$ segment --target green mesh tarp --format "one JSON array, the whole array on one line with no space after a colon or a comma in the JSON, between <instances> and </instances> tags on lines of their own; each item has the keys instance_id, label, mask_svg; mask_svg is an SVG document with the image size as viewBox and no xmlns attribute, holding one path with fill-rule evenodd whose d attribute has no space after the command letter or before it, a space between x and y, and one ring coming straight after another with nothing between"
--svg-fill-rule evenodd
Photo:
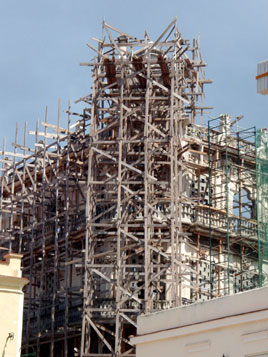
<instances>
[{"instance_id":1,"label":"green mesh tarp","mask_svg":"<svg viewBox=\"0 0 268 357\"><path fill-rule=\"evenodd\" d=\"M256 172L257 200L257 208L258 230L258 244L259 266L259 286L263 286L268 285L268 131L262 129L256 130Z\"/></svg>"}]
</instances>

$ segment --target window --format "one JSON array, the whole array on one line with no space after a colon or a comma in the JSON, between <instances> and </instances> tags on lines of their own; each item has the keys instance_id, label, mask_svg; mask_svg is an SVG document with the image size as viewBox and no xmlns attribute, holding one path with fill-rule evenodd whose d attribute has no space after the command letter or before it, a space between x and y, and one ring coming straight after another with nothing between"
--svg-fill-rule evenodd
<instances>
[{"instance_id":1,"label":"window","mask_svg":"<svg viewBox=\"0 0 268 357\"><path fill-rule=\"evenodd\" d=\"M236 192L233 198L233 213L234 215L243 217L249 219L256 219L256 204L255 200L252 199L250 190L243 188L242 188L241 192Z\"/></svg>"}]
</instances>

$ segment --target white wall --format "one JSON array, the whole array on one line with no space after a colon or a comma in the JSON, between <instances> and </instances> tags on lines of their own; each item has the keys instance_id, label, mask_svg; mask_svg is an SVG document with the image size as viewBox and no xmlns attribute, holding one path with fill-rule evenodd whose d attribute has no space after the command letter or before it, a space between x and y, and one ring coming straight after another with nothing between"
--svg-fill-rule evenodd
<instances>
[{"instance_id":1,"label":"white wall","mask_svg":"<svg viewBox=\"0 0 268 357\"><path fill-rule=\"evenodd\" d=\"M0 328L0 355L3 357L19 357L20 355L22 332L23 303L24 297L22 289L28 282L28 280L21 277L21 272L20 268L22 255L9 253L9 254L5 255L5 261L0 261L0 309L1 313Z\"/></svg>"},{"instance_id":2,"label":"white wall","mask_svg":"<svg viewBox=\"0 0 268 357\"><path fill-rule=\"evenodd\" d=\"M239 357L260 355L261 356L268 356L268 287L251 291L178 308L142 316L138 317L138 335L131 340L137 345L137 357L159 356L172 357Z\"/></svg>"}]
</instances>

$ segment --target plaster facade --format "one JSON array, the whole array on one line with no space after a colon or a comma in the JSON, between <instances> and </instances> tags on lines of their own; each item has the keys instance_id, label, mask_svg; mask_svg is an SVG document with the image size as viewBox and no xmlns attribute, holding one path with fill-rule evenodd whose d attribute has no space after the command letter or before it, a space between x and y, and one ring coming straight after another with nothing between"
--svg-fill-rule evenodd
<instances>
[{"instance_id":1,"label":"plaster facade","mask_svg":"<svg viewBox=\"0 0 268 357\"><path fill-rule=\"evenodd\" d=\"M138 323L137 336L131 339L137 348L137 357L159 356L178 357L239 357L268 356L268 287L258 289L187 306L141 316L138 319Z\"/></svg>"},{"instance_id":2,"label":"plaster facade","mask_svg":"<svg viewBox=\"0 0 268 357\"><path fill-rule=\"evenodd\" d=\"M20 356L21 350L22 325L23 311L23 306L24 294L22 289L29 281L21 276L21 262L22 254L14 254L10 253L5 255L5 260L0 262L0 309L1 313L0 334L0 353L2 357L15 357Z\"/></svg>"}]
</instances>

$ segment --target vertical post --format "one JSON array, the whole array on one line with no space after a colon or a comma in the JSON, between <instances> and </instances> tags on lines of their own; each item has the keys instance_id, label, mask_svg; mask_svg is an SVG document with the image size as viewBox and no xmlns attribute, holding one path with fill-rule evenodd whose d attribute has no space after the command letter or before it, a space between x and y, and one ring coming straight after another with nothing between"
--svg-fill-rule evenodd
<instances>
[{"instance_id":1,"label":"vertical post","mask_svg":"<svg viewBox=\"0 0 268 357\"><path fill-rule=\"evenodd\" d=\"M213 296L213 285L212 264L212 208L213 204L212 199L212 191L211 193L212 187L212 183L211 185L212 179L212 165L213 161L211 155L212 157L211 142L211 123L212 122L208 121L208 152L209 172L208 184L209 194L209 255L210 259L209 263L210 269L210 298L214 297Z\"/></svg>"},{"instance_id":2,"label":"vertical post","mask_svg":"<svg viewBox=\"0 0 268 357\"><path fill-rule=\"evenodd\" d=\"M120 116L119 120L120 122L119 127L118 150L118 165L117 180L118 184L117 191L117 238L117 245L116 280L117 280L116 287L116 323L115 346L115 353L120 356L121 352L121 343L122 327L120 323L121 296L121 292L120 288L122 284L121 247L121 218L122 220L121 213L122 209L121 205L122 187L122 160L123 138L124 112L123 108L124 98L124 66L122 63L121 68L120 95L120 99L119 103L120 107Z\"/></svg>"},{"instance_id":3,"label":"vertical post","mask_svg":"<svg viewBox=\"0 0 268 357\"><path fill-rule=\"evenodd\" d=\"M175 195L175 182L174 182L176 178L175 173L175 156L178 154L175 152L174 123L174 94L173 96L174 90L174 64L172 61L171 66L171 84L170 107L170 128L169 132L170 140L169 146L170 158L170 179L171 201L171 225L170 229L171 237L171 280L172 278L171 287L171 299L172 307L175 307L177 299L176 292L176 280L175 282L177 266L175 263L176 246L175 241L175 231L177 230L175 216L175 207L177 203ZM179 239L179 245L181 245L181 241ZM181 277L179 274L179 280ZM181 268L179 265L179 269Z\"/></svg>"},{"instance_id":4,"label":"vertical post","mask_svg":"<svg viewBox=\"0 0 268 357\"><path fill-rule=\"evenodd\" d=\"M70 113L71 107L70 101L68 101L68 106L67 129L67 137L66 156L66 160L64 177L65 181L64 193L65 209L64 218L65 224L64 231L65 235L64 239L65 253L64 279L65 281L65 313L64 336L64 357L68 357L68 342L69 308L69 295L70 293L69 288L70 284L69 277L69 270L72 267L65 264L68 262L70 246L69 245L70 234L69 230L70 200L69 186L70 164L70 123L71 117Z\"/></svg>"},{"instance_id":5,"label":"vertical post","mask_svg":"<svg viewBox=\"0 0 268 357\"><path fill-rule=\"evenodd\" d=\"M1 187L0 204L0 231L2 234L3 224L3 215L2 211L3 205L3 191L4 185L5 175L2 174L6 171L5 156L6 139L4 136L3 141L2 159L2 166L1 183Z\"/></svg>"},{"instance_id":6,"label":"vertical post","mask_svg":"<svg viewBox=\"0 0 268 357\"><path fill-rule=\"evenodd\" d=\"M227 232L227 237L226 235L227 241L227 276L228 274L227 280L228 278L227 287L227 293L230 294L230 249L229 224L230 226L229 217L229 192L228 187L230 170L229 171L228 154L228 136L227 117L225 114L224 118L225 138L225 184L226 202L226 206Z\"/></svg>"},{"instance_id":7,"label":"vertical post","mask_svg":"<svg viewBox=\"0 0 268 357\"><path fill-rule=\"evenodd\" d=\"M26 331L26 353L29 353L29 347L31 331L30 332L31 326L31 318L35 309L35 306L38 306L38 301L37 301L35 289L33 288L37 273L36 269L36 265L34 263L34 248L36 228L37 223L38 219L36 210L37 210L37 201L36 197L37 187L37 166L38 148L36 144L35 146L34 153L34 160L33 183L33 191L32 208L31 206L32 212L31 232L30 247L30 252L29 275L30 273L28 296L29 301L28 302L27 324ZM39 121L37 120L36 124L35 137L35 144L39 142L38 141ZM34 295L33 300L32 297L33 293Z\"/></svg>"},{"instance_id":8,"label":"vertical post","mask_svg":"<svg viewBox=\"0 0 268 357\"><path fill-rule=\"evenodd\" d=\"M41 213L41 238L40 236L41 242L41 266L39 278L39 295L37 323L37 355L40 356L40 349L41 327L41 321L43 304L45 291L44 286L44 274L46 255L46 238L45 234L46 218L46 176L46 170L47 152L46 154L47 146L46 142L47 134L47 125L44 128L44 138L42 150L43 157L42 158L42 195L41 200L42 204ZM46 105L45 118L45 124L48 122L48 108Z\"/></svg>"},{"instance_id":9,"label":"vertical post","mask_svg":"<svg viewBox=\"0 0 268 357\"><path fill-rule=\"evenodd\" d=\"M15 186L16 174L16 156L18 140L18 123L16 123L15 139L14 152L13 163L12 168L12 172L11 191L11 207L10 212L11 210L10 221L10 227L13 227L14 225L14 218L15 214L14 209ZM12 252L12 238L10 234L9 241L9 252Z\"/></svg>"},{"instance_id":10,"label":"vertical post","mask_svg":"<svg viewBox=\"0 0 268 357\"><path fill-rule=\"evenodd\" d=\"M200 260L199 261L200 253L200 234L198 231L197 236L197 247L196 256L197 254L196 261L196 300L198 303L199 299L199 295L201 291L199 284L199 276Z\"/></svg>"},{"instance_id":11,"label":"vertical post","mask_svg":"<svg viewBox=\"0 0 268 357\"><path fill-rule=\"evenodd\" d=\"M21 201L20 221L19 241L19 247L18 252L21 253L22 251L23 229L24 223L24 204L25 198L26 200L25 193L26 195L28 194L24 192L25 190L25 175L27 162L26 161L26 148L27 128L27 121L25 121L24 132L24 139L23 158L23 172L22 176L21 193L22 200Z\"/></svg>"},{"instance_id":12,"label":"vertical post","mask_svg":"<svg viewBox=\"0 0 268 357\"><path fill-rule=\"evenodd\" d=\"M238 202L239 206L239 212L238 229L238 233L240 237L240 264L241 268L240 273L240 291L244 290L243 289L243 265L244 251L243 242L241 238L241 233L242 207L243 203L242 194L242 179L241 175L242 165L240 145L241 145L239 132L237 132L236 136L237 140L238 156L238 166L239 164L238 171L238 180L239 188L238 192L239 198Z\"/></svg>"},{"instance_id":13,"label":"vertical post","mask_svg":"<svg viewBox=\"0 0 268 357\"><path fill-rule=\"evenodd\" d=\"M263 185L262 179L261 162L261 158L259 161L258 152L259 147L261 140L261 134L260 130L255 130L255 145L256 167L256 198L257 204L256 202L257 210L257 223L258 245L258 283L259 287L262 287L262 250L261 243L263 236L262 237L263 227L262 217L261 206L261 202L263 198L262 195L262 183Z\"/></svg>"},{"instance_id":14,"label":"vertical post","mask_svg":"<svg viewBox=\"0 0 268 357\"><path fill-rule=\"evenodd\" d=\"M149 135L149 120L150 98L150 75L151 71L150 64L150 51L147 54L147 78L146 83L145 106L145 114L144 137L144 270L145 274L144 293L144 307L145 313L149 313L149 278L150 250L148 242L150 238L149 223L149 211L148 207L149 199L149 178L148 180L149 172L149 157L148 153L149 147L148 139Z\"/></svg>"},{"instance_id":15,"label":"vertical post","mask_svg":"<svg viewBox=\"0 0 268 357\"><path fill-rule=\"evenodd\" d=\"M58 215L59 211L59 166L60 148L60 144L59 140L60 138L59 133L60 121L61 101L59 98L58 105L57 128L57 134L56 145L57 147L56 152L57 158L56 156L55 179L55 195L54 199L55 201L54 224L54 260L53 283L52 303L51 324L51 356L54 356L55 346L55 327L56 309L56 305L58 302L57 295L58 297L58 285L59 255L59 248L58 244L59 236L59 219Z\"/></svg>"}]
</instances>

